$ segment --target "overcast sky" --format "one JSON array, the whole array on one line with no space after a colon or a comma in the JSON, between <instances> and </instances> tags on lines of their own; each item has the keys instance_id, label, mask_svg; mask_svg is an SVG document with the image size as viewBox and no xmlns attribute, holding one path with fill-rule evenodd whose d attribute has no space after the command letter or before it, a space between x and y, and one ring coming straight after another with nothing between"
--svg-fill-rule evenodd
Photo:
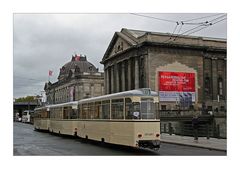
<instances>
[{"instance_id":1,"label":"overcast sky","mask_svg":"<svg viewBox=\"0 0 240 169\"><path fill-rule=\"evenodd\" d=\"M40 94L44 87L45 82L48 80L48 70L53 70L53 75L50 80L52 82L56 82L59 74L60 67L71 60L71 56L75 54L83 54L87 56L87 60L95 65L101 71L103 71L103 65L99 64L115 32L125 28L157 32L172 33L176 26L176 23L170 21L184 21L212 15L216 15L214 16L187 22L196 23L213 20L215 24L190 35L199 36L203 36L219 38L227 38L227 20L221 20L225 17L217 18L224 15L211 13L199 14L180 14L176 13L172 14L141 14L144 15L169 20L169 21L164 21L157 19L143 17L131 14L14 14L13 27L14 44L13 69L14 76L13 77L14 85L13 93L15 98L31 95ZM184 24L183 26L178 26L174 33L182 33L197 26Z\"/></svg>"}]
</instances>

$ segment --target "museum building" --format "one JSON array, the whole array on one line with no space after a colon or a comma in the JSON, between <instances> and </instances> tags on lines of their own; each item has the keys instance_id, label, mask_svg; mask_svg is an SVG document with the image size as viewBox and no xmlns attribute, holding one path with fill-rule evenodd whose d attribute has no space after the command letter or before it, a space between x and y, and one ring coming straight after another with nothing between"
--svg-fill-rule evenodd
<instances>
[{"instance_id":1,"label":"museum building","mask_svg":"<svg viewBox=\"0 0 240 169\"><path fill-rule=\"evenodd\" d=\"M199 110L205 109L207 112L212 111L226 111L227 87L227 65L226 61L227 43L226 39L179 35L174 35L169 33L151 32L139 30L135 30L123 28L120 32L115 32L111 41L103 57L101 62L104 66L104 80L105 94L113 93L141 88L151 88L151 90L158 91L160 96L160 110L170 110L177 109L185 103L190 100L191 104L188 104L192 109Z\"/></svg>"},{"instance_id":2,"label":"museum building","mask_svg":"<svg viewBox=\"0 0 240 169\"><path fill-rule=\"evenodd\" d=\"M76 56L72 56L71 61L67 63L63 66L60 69L59 75L58 77L58 81L54 83L51 83L50 81L46 83L44 89L46 94L47 104L56 104L61 103L78 100L86 98L94 97L103 95L104 93L104 73L99 71L93 64L87 61L87 57L85 55L81 56L75 55Z\"/></svg>"}]
</instances>

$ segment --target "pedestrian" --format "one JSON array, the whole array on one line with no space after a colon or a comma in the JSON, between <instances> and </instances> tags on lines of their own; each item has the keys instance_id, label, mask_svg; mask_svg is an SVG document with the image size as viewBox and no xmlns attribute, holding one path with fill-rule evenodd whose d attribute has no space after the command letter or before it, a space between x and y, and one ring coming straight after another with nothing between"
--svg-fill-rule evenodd
<instances>
[{"instance_id":1,"label":"pedestrian","mask_svg":"<svg viewBox=\"0 0 240 169\"><path fill-rule=\"evenodd\" d=\"M197 115L195 115L192 120L192 124L194 137L194 141L198 142L198 134L199 120Z\"/></svg>"}]
</instances>

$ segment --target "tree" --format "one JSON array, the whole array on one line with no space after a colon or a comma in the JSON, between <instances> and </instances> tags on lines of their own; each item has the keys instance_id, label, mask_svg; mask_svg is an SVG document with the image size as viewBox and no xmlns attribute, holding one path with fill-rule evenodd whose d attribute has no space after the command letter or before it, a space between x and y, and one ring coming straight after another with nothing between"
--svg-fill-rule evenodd
<instances>
[{"instance_id":1,"label":"tree","mask_svg":"<svg viewBox=\"0 0 240 169\"><path fill-rule=\"evenodd\" d=\"M35 101L34 97L35 99L35 96L27 96L25 97L16 98L15 101L16 102L34 102Z\"/></svg>"}]
</instances>

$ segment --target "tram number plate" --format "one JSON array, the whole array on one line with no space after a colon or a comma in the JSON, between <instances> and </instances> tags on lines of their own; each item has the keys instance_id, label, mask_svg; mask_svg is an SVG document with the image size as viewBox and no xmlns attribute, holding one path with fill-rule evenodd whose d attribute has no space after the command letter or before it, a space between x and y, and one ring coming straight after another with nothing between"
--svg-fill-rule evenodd
<instances>
[{"instance_id":1,"label":"tram number plate","mask_svg":"<svg viewBox=\"0 0 240 169\"><path fill-rule=\"evenodd\" d=\"M143 135L148 136L153 136L155 134L151 133L146 133Z\"/></svg>"}]
</instances>

